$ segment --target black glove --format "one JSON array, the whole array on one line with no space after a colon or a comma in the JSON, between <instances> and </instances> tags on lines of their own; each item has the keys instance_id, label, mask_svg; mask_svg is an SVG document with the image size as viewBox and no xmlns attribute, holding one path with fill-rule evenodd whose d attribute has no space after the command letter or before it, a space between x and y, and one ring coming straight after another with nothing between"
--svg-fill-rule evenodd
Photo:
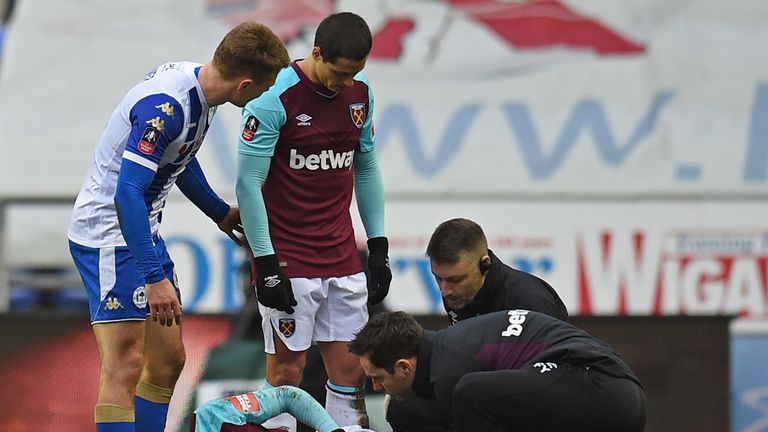
<instances>
[{"instance_id":1,"label":"black glove","mask_svg":"<svg viewBox=\"0 0 768 432\"><path fill-rule=\"evenodd\" d=\"M253 258L256 269L256 290L258 301L264 306L274 308L292 314L297 303L294 297L290 280L281 272L276 254L272 254Z\"/></svg>"},{"instance_id":2,"label":"black glove","mask_svg":"<svg viewBox=\"0 0 768 432\"><path fill-rule=\"evenodd\" d=\"M388 241L386 237L375 237L367 241L369 252L367 263L368 271L367 283L368 291L368 304L373 305L377 304L384 300L389 290L392 277L388 255Z\"/></svg>"}]
</instances>

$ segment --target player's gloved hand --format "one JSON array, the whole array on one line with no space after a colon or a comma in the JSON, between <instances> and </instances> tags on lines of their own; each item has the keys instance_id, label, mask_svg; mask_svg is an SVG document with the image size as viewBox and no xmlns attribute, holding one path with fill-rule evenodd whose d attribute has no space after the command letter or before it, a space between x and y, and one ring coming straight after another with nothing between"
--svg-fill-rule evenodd
<instances>
[{"instance_id":1,"label":"player's gloved hand","mask_svg":"<svg viewBox=\"0 0 768 432\"><path fill-rule=\"evenodd\" d=\"M254 261L256 269L256 290L258 301L264 306L274 308L289 313L294 313L293 306L297 305L292 289L290 280L284 275L280 269L278 260L275 254L265 256L255 257Z\"/></svg>"},{"instance_id":2,"label":"player's gloved hand","mask_svg":"<svg viewBox=\"0 0 768 432\"><path fill-rule=\"evenodd\" d=\"M385 237L374 237L367 241L369 252L367 263L368 271L367 285L368 289L368 304L373 305L377 304L384 300L389 290L392 277L388 255L388 239Z\"/></svg>"}]
</instances>

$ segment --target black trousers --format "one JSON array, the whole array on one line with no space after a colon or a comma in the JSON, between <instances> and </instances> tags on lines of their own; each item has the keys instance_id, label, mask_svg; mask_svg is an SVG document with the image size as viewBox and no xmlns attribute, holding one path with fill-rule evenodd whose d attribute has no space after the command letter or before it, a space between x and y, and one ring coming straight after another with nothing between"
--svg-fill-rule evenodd
<instances>
[{"instance_id":1,"label":"black trousers","mask_svg":"<svg viewBox=\"0 0 768 432\"><path fill-rule=\"evenodd\" d=\"M396 432L414 432L418 430L468 432L478 431L489 432L520 432L525 431L548 432L640 432L644 430L646 415L646 403L644 393L638 384L628 379L614 377L587 367L558 364L556 368L551 366L530 367L518 370L478 372L467 374L458 381L453 394L453 425L445 412L431 410L439 407L433 400L431 405L407 400L390 406L387 417Z\"/></svg>"}]
</instances>

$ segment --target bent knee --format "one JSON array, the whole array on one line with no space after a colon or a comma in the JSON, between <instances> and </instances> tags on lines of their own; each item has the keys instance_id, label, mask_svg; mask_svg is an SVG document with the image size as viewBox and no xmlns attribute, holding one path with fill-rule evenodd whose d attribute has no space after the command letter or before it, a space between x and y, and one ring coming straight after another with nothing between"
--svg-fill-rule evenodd
<instances>
[{"instance_id":1,"label":"bent knee","mask_svg":"<svg viewBox=\"0 0 768 432\"><path fill-rule=\"evenodd\" d=\"M186 355L185 350L181 347L173 350L167 354L162 365L158 365L159 369L162 370L162 374L174 383L180 375L186 363Z\"/></svg>"},{"instance_id":2,"label":"bent knee","mask_svg":"<svg viewBox=\"0 0 768 432\"><path fill-rule=\"evenodd\" d=\"M186 361L186 353L182 345L182 347L173 350L169 355L167 367L178 374L180 374L185 365Z\"/></svg>"},{"instance_id":3,"label":"bent knee","mask_svg":"<svg viewBox=\"0 0 768 432\"><path fill-rule=\"evenodd\" d=\"M269 383L275 387L283 385L297 386L301 380L302 368L300 364L286 362L273 365L270 369L268 376Z\"/></svg>"},{"instance_id":4,"label":"bent knee","mask_svg":"<svg viewBox=\"0 0 768 432\"><path fill-rule=\"evenodd\" d=\"M328 375L332 383L344 386L348 386L361 387L365 381L365 373L359 361L356 357L352 357L354 361L337 361L327 366Z\"/></svg>"},{"instance_id":5,"label":"bent knee","mask_svg":"<svg viewBox=\"0 0 768 432\"><path fill-rule=\"evenodd\" d=\"M186 357L183 347L168 349L161 353L154 353L147 356L145 364L145 372L142 378L150 383L163 387L172 388L178 379L185 365Z\"/></svg>"},{"instance_id":6,"label":"bent knee","mask_svg":"<svg viewBox=\"0 0 768 432\"><path fill-rule=\"evenodd\" d=\"M138 381L144 365L144 357L140 351L130 351L122 357L110 356L102 362L101 368L103 381L108 382L113 386L119 385L133 388Z\"/></svg>"}]
</instances>

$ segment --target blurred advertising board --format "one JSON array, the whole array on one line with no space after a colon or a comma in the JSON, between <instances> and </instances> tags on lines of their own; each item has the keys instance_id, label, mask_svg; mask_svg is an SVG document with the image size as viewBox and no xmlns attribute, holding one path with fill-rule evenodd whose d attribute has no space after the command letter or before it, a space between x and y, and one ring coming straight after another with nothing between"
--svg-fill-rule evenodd
<instances>
[{"instance_id":1,"label":"blurred advertising board","mask_svg":"<svg viewBox=\"0 0 768 432\"><path fill-rule=\"evenodd\" d=\"M731 325L730 373L731 389L731 430L735 432L742 432L763 431L768 429L768 376L765 372L765 361L768 357L768 321L764 318L738 320Z\"/></svg>"},{"instance_id":2,"label":"blurred advertising board","mask_svg":"<svg viewBox=\"0 0 768 432\"><path fill-rule=\"evenodd\" d=\"M413 202L391 201L387 203L387 233L390 239L390 258L394 277L393 286L386 301L388 307L420 314L438 313L442 310L439 294L424 253L430 234L440 222L455 217L465 217L476 221L484 228L491 249L505 262L517 268L537 274L555 287L573 314L594 315L732 315L758 317L766 315L768 260L768 227L760 217L768 211L768 204L733 202L632 202L620 203L588 202L557 203L547 202ZM242 279L243 252L189 203L174 200L166 207L162 232L177 266L187 311L215 312L236 310L242 302ZM357 223L359 243L365 245L361 224Z\"/></svg>"}]
</instances>

